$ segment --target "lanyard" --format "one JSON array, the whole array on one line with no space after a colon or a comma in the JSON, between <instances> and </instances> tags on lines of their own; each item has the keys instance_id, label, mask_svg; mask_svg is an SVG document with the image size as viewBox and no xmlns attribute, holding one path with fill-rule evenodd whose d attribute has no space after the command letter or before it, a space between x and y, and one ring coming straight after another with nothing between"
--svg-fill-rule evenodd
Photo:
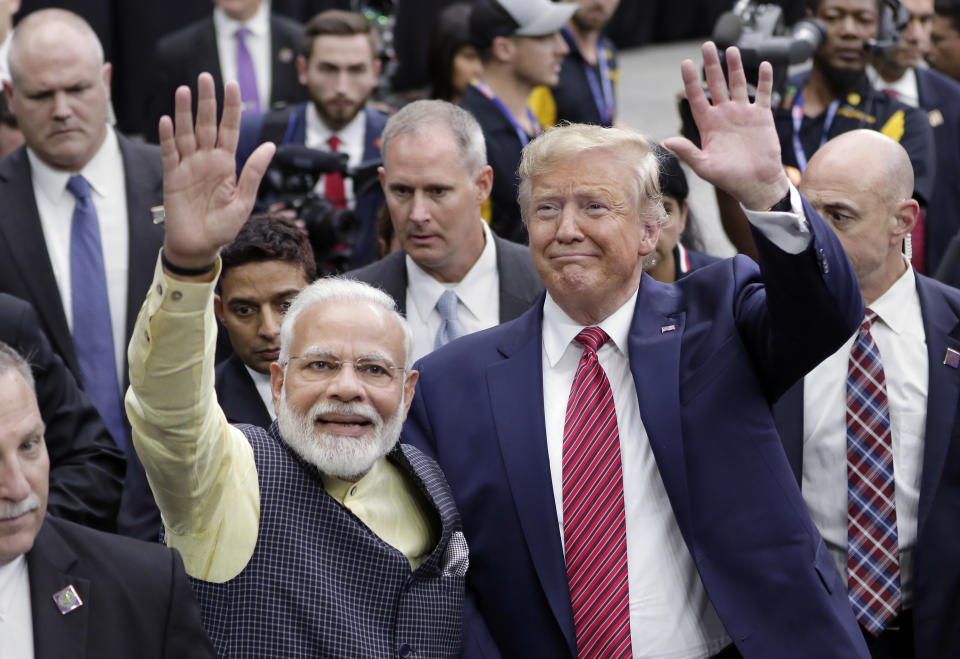
<instances>
[{"instance_id":1,"label":"lanyard","mask_svg":"<svg viewBox=\"0 0 960 659\"><path fill-rule=\"evenodd\" d=\"M602 125L608 127L612 126L615 108L612 84L605 48L598 41L597 50L597 67L592 67L584 59L584 68L592 96L600 116ZM576 49L576 43L568 27L564 26L562 30L569 45Z\"/></svg>"},{"instance_id":2,"label":"lanyard","mask_svg":"<svg viewBox=\"0 0 960 659\"><path fill-rule=\"evenodd\" d=\"M798 167L801 172L805 170L808 160L801 142L800 135L800 130L804 114L803 111L802 90L798 90L794 99L792 110L793 134L793 148ZM835 99L827 108L821 140L818 148L823 146L828 139L828 135L840 103L839 99Z\"/></svg>"},{"instance_id":3,"label":"lanyard","mask_svg":"<svg viewBox=\"0 0 960 659\"><path fill-rule=\"evenodd\" d=\"M488 85L479 79L474 79L470 83L494 104L513 127L522 146L526 146L530 140L530 136L525 131L510 111L496 95ZM528 118L534 130L534 136L538 135L543 131L531 109L527 106L526 110Z\"/></svg>"}]
</instances>

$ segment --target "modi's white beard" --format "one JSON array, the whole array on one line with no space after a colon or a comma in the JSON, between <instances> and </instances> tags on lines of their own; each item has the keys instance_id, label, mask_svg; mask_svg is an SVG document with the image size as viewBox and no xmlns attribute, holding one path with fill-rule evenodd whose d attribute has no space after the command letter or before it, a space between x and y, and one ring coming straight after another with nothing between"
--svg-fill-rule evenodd
<instances>
[{"instance_id":1,"label":"modi's white beard","mask_svg":"<svg viewBox=\"0 0 960 659\"><path fill-rule=\"evenodd\" d=\"M316 466L322 473L345 480L354 481L366 474L377 460L386 455L398 441L403 419L404 395L403 391L395 413L385 421L372 405L365 403L340 403L332 401L321 401L315 404L306 415L298 413L288 405L284 383L277 416L278 426L282 439L305 461ZM321 431L315 425L314 420L324 414L342 414L363 416L373 424L374 433L371 438L346 437Z\"/></svg>"},{"instance_id":2,"label":"modi's white beard","mask_svg":"<svg viewBox=\"0 0 960 659\"><path fill-rule=\"evenodd\" d=\"M0 520L4 520L13 519L32 511L40 507L42 502L39 496L32 492L22 500L15 502L0 501Z\"/></svg>"}]
</instances>

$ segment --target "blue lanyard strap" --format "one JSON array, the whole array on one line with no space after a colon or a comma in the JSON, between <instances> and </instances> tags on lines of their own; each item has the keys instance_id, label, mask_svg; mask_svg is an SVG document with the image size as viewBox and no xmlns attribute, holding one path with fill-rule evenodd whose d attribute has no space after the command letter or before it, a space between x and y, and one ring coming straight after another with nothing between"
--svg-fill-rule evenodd
<instances>
[{"instance_id":1,"label":"blue lanyard strap","mask_svg":"<svg viewBox=\"0 0 960 659\"><path fill-rule=\"evenodd\" d=\"M804 115L802 90L798 90L795 96L791 112L793 125L793 148L798 168L802 172L806 169L808 160L800 138L800 131ZM829 138L829 133L840 103L840 99L835 99L827 108L821 140L818 148L823 146Z\"/></svg>"},{"instance_id":2,"label":"blue lanyard strap","mask_svg":"<svg viewBox=\"0 0 960 659\"><path fill-rule=\"evenodd\" d=\"M584 68L592 96L600 116L602 125L607 126L612 126L615 108L612 84L607 57L607 50L598 40L597 49L597 67L592 67L584 59ZM573 48L577 48L574 38L568 27L564 26L562 30L567 41Z\"/></svg>"},{"instance_id":3,"label":"blue lanyard strap","mask_svg":"<svg viewBox=\"0 0 960 659\"><path fill-rule=\"evenodd\" d=\"M510 123L516 132L518 138L524 147L529 143L530 137L522 127L510 111L496 95L488 85L479 79L474 79L470 83L494 104L501 112ZM528 106L526 110L529 121L534 130L534 136L539 135L542 131L541 126L530 108Z\"/></svg>"}]
</instances>

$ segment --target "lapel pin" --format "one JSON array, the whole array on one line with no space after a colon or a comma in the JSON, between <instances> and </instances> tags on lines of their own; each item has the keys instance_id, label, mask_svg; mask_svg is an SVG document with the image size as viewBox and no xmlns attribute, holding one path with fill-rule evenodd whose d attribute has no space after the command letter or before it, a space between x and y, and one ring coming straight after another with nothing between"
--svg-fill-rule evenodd
<instances>
[{"instance_id":1,"label":"lapel pin","mask_svg":"<svg viewBox=\"0 0 960 659\"><path fill-rule=\"evenodd\" d=\"M675 331L677 327L673 324L669 325L660 327L661 334L666 334L664 333Z\"/></svg>"},{"instance_id":2,"label":"lapel pin","mask_svg":"<svg viewBox=\"0 0 960 659\"><path fill-rule=\"evenodd\" d=\"M960 366L960 352L952 348L947 348L943 363L944 364L956 369Z\"/></svg>"},{"instance_id":3,"label":"lapel pin","mask_svg":"<svg viewBox=\"0 0 960 659\"><path fill-rule=\"evenodd\" d=\"M65 588L55 593L52 597L59 611L64 615L78 608L83 605L82 601L72 583Z\"/></svg>"},{"instance_id":4,"label":"lapel pin","mask_svg":"<svg viewBox=\"0 0 960 659\"><path fill-rule=\"evenodd\" d=\"M294 60L294 54L292 49L284 47L286 48L281 48L278 52L278 60L283 63L288 63Z\"/></svg>"}]
</instances>

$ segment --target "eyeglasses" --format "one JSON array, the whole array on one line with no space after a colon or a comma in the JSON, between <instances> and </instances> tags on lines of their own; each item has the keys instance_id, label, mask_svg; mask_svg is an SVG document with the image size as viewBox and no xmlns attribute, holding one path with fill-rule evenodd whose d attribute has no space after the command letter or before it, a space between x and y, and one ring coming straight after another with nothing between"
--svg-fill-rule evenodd
<instances>
[{"instance_id":1,"label":"eyeglasses","mask_svg":"<svg viewBox=\"0 0 960 659\"><path fill-rule=\"evenodd\" d=\"M290 356L289 362L298 362L297 373L305 380L316 382L325 382L333 380L338 376L343 366L347 364L352 365L357 376L362 382L368 385L384 388L391 386L397 378L396 371L405 372L405 367L392 365L385 360L374 358L361 358L354 361L336 359L332 357L319 355Z\"/></svg>"}]
</instances>

